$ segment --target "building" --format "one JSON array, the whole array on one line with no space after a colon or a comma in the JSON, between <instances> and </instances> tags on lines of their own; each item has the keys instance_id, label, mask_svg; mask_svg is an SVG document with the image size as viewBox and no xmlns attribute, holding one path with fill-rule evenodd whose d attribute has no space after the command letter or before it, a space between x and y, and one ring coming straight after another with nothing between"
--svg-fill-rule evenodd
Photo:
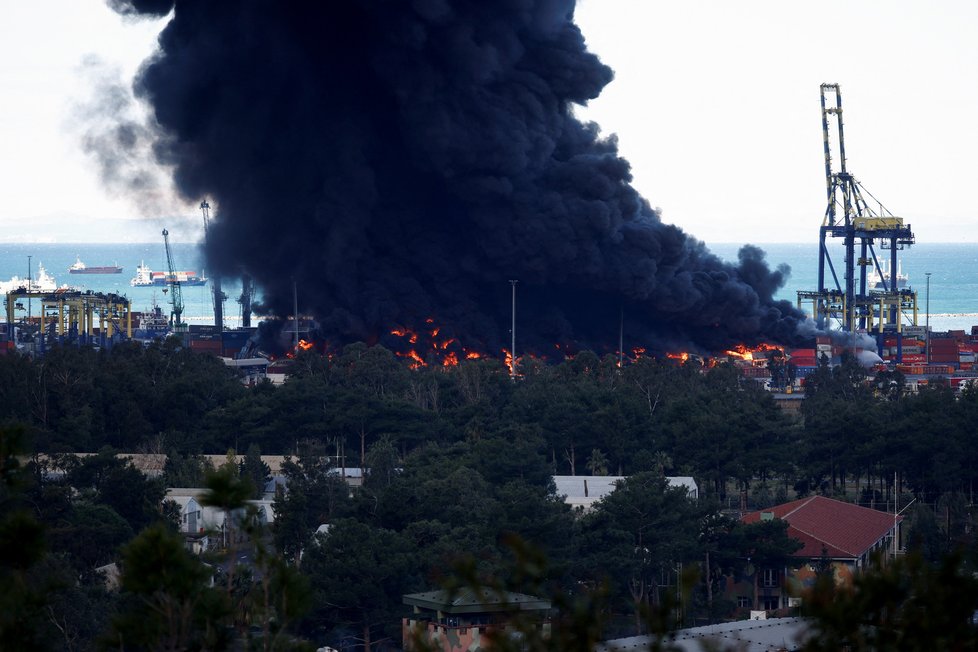
<instances>
[{"instance_id":1,"label":"building","mask_svg":"<svg viewBox=\"0 0 978 652\"><path fill-rule=\"evenodd\" d=\"M236 510L230 514L231 525L225 533L225 512L217 507L209 507L201 505L201 497L208 491L203 488L168 488L165 500L174 502L180 508L180 532L184 537L187 548L198 554L214 546L222 547L227 537L237 537L239 541L245 536L237 524L245 517L246 509ZM274 522L274 512L271 499L247 500L248 506L254 509L255 516L262 525Z\"/></svg>"},{"instance_id":2,"label":"building","mask_svg":"<svg viewBox=\"0 0 978 652\"><path fill-rule=\"evenodd\" d=\"M700 652L704 650L735 650L739 652L767 652L800 650L809 636L808 623L800 618L773 618L767 619L737 621L678 630L660 641L678 652ZM644 652L652 649L656 639L650 636L637 636L606 641L597 646L596 652Z\"/></svg>"},{"instance_id":3,"label":"building","mask_svg":"<svg viewBox=\"0 0 978 652\"><path fill-rule=\"evenodd\" d=\"M564 497L564 501L573 508L579 508L584 511L588 511L593 505L616 489L618 482L625 480L625 476L577 476L557 475L552 477L556 487L556 493ZM694 500L698 498L698 487L694 479L689 476L666 477L667 482L670 487L684 487L687 491L687 495Z\"/></svg>"},{"instance_id":4,"label":"building","mask_svg":"<svg viewBox=\"0 0 978 652\"><path fill-rule=\"evenodd\" d=\"M885 559L894 546L903 517L822 496L811 496L744 515L741 520L746 523L780 519L788 523L787 534L802 543L803 547L792 555L797 561L786 568L758 568L758 604L766 611L796 606L804 592L813 586L819 572L831 572L836 583L840 585L851 583L854 574L873 563L877 555ZM741 607L752 601L753 578L730 578L726 592Z\"/></svg>"},{"instance_id":5,"label":"building","mask_svg":"<svg viewBox=\"0 0 978 652\"><path fill-rule=\"evenodd\" d=\"M476 591L472 589L462 589L453 592L443 590L404 595L403 603L413 607L414 616L402 620L402 643L405 650L412 649L419 638L424 642L428 649L443 652L479 652L488 646L487 634L505 632L515 615L525 615L546 634L549 630L549 612L552 604L544 599L524 594L510 592Z\"/></svg>"}]
</instances>

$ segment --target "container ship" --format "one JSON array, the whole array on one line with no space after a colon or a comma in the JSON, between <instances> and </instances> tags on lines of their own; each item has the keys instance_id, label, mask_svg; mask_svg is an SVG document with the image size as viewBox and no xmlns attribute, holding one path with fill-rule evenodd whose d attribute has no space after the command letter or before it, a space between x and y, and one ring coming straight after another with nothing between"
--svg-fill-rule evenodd
<instances>
[{"instance_id":1,"label":"container ship","mask_svg":"<svg viewBox=\"0 0 978 652\"><path fill-rule=\"evenodd\" d=\"M888 263L884 260L882 277L875 268L871 269L867 277L867 287L874 289L891 289L891 271ZM897 272L897 289L905 289L908 285L908 276L902 272L900 260L898 261Z\"/></svg>"},{"instance_id":2,"label":"container ship","mask_svg":"<svg viewBox=\"0 0 978 652\"><path fill-rule=\"evenodd\" d=\"M107 266L88 266L77 257L76 262L69 267L68 272L71 274L118 274L123 271L123 267L117 265Z\"/></svg>"},{"instance_id":3,"label":"container ship","mask_svg":"<svg viewBox=\"0 0 978 652\"><path fill-rule=\"evenodd\" d=\"M142 262L137 268L136 275L130 282L130 285L134 287L164 287L168 285L172 282L176 282L183 286L202 286L206 284L207 278L202 276L198 276L195 271L175 271L171 274L158 271L153 271Z\"/></svg>"}]
</instances>

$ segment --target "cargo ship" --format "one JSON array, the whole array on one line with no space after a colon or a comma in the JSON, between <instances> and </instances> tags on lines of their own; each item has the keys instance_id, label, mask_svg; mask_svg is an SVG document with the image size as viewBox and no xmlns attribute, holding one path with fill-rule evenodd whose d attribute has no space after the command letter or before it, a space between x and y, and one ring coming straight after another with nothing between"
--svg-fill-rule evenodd
<instances>
[{"instance_id":1,"label":"cargo ship","mask_svg":"<svg viewBox=\"0 0 978 652\"><path fill-rule=\"evenodd\" d=\"M123 271L123 267L117 265L107 266L88 266L80 260L80 257L76 257L76 262L69 267L68 272L71 274L118 274Z\"/></svg>"},{"instance_id":2,"label":"cargo ship","mask_svg":"<svg viewBox=\"0 0 978 652\"><path fill-rule=\"evenodd\" d=\"M60 289L70 289L67 285L59 286L53 277L45 269L43 264L39 264L37 273L34 279L22 279L16 276L12 277L9 281L0 281L0 294L4 294L14 292L19 289L27 290L29 289L33 292L38 292L47 293L54 292Z\"/></svg>"},{"instance_id":3,"label":"cargo ship","mask_svg":"<svg viewBox=\"0 0 978 652\"><path fill-rule=\"evenodd\" d=\"M136 275L130 282L130 285L134 287L164 287L173 282L177 282L182 286L202 286L206 284L207 278L202 276L198 276L195 271L175 271L171 274L158 271L154 271L142 262L137 268Z\"/></svg>"},{"instance_id":4,"label":"cargo ship","mask_svg":"<svg viewBox=\"0 0 978 652\"><path fill-rule=\"evenodd\" d=\"M151 312L143 313L138 320L138 324L133 334L133 339L146 342L166 337L170 332L169 321L155 301Z\"/></svg>"},{"instance_id":5,"label":"cargo ship","mask_svg":"<svg viewBox=\"0 0 978 652\"><path fill-rule=\"evenodd\" d=\"M891 271L887 262L884 260L882 272L883 271L882 277L875 268L871 269L867 278L867 287L871 289L888 289L893 290L890 286L891 280ZM897 268L897 289L903 289L907 287L908 283L908 276L902 272L900 260L898 261Z\"/></svg>"}]
</instances>

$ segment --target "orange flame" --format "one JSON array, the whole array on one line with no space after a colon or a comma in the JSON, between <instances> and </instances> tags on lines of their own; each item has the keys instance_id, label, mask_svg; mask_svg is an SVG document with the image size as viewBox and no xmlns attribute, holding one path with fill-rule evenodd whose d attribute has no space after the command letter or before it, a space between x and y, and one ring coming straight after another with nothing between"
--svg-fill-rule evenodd
<instances>
[{"instance_id":1,"label":"orange flame","mask_svg":"<svg viewBox=\"0 0 978 652\"><path fill-rule=\"evenodd\" d=\"M743 345L739 345L730 350L724 352L727 356L741 359L747 361L753 361L753 352Z\"/></svg>"},{"instance_id":2,"label":"orange flame","mask_svg":"<svg viewBox=\"0 0 978 652\"><path fill-rule=\"evenodd\" d=\"M442 365L446 367L453 366L457 366L459 362L455 352L449 352L442 361Z\"/></svg>"},{"instance_id":3,"label":"orange flame","mask_svg":"<svg viewBox=\"0 0 978 652\"><path fill-rule=\"evenodd\" d=\"M410 358L414 361L408 367L412 369L416 369L427 366L427 364L421 356L414 350L411 350L406 353L397 352L396 355L400 357Z\"/></svg>"},{"instance_id":4,"label":"orange flame","mask_svg":"<svg viewBox=\"0 0 978 652\"><path fill-rule=\"evenodd\" d=\"M465 351L465 358L471 360L478 359L482 359L483 355L477 352L473 351Z\"/></svg>"},{"instance_id":5,"label":"orange flame","mask_svg":"<svg viewBox=\"0 0 978 652\"><path fill-rule=\"evenodd\" d=\"M303 339L298 342L297 349L300 350L309 350L313 348L314 344L310 342Z\"/></svg>"},{"instance_id":6,"label":"orange flame","mask_svg":"<svg viewBox=\"0 0 978 652\"><path fill-rule=\"evenodd\" d=\"M519 364L522 359L522 356L514 358L510 351L504 348L502 351L504 355L504 364L509 368L511 375L517 375L517 368Z\"/></svg>"},{"instance_id":7,"label":"orange flame","mask_svg":"<svg viewBox=\"0 0 978 652\"><path fill-rule=\"evenodd\" d=\"M689 359L689 352L681 352L679 353L667 353L666 356L667 358L680 361L684 363Z\"/></svg>"}]
</instances>

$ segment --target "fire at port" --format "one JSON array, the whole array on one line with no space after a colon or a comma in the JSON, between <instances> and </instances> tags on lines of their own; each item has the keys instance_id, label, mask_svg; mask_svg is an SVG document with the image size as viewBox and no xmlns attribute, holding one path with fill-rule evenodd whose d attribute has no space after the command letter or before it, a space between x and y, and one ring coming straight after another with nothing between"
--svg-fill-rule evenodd
<instances>
[{"instance_id":1,"label":"fire at port","mask_svg":"<svg viewBox=\"0 0 978 652\"><path fill-rule=\"evenodd\" d=\"M234 3L146 0L113 0L113 7L125 14L169 15L158 53L145 63L135 81L136 94L152 106L155 156L170 168L185 197L214 203L206 249L211 275L248 275L261 290L263 314L281 317L282 340L292 346L293 287L297 288L299 314L311 316L317 327L302 336L324 347L359 341L388 346L417 364L449 364L473 355L503 356L512 348L510 279L519 279L518 354L560 359L584 348L607 354L637 346L658 354L681 351L699 354L768 342L810 346L814 332L799 308L773 298L789 273L787 266L770 269L760 248L744 247L736 264L724 263L696 239L668 223L632 188L629 164L618 155L616 140L577 120L572 109L596 97L613 72L588 50L573 18L573 0L504 2ZM128 149L122 140L102 153L114 166ZM428 348L411 346L416 335Z\"/></svg>"}]
</instances>

